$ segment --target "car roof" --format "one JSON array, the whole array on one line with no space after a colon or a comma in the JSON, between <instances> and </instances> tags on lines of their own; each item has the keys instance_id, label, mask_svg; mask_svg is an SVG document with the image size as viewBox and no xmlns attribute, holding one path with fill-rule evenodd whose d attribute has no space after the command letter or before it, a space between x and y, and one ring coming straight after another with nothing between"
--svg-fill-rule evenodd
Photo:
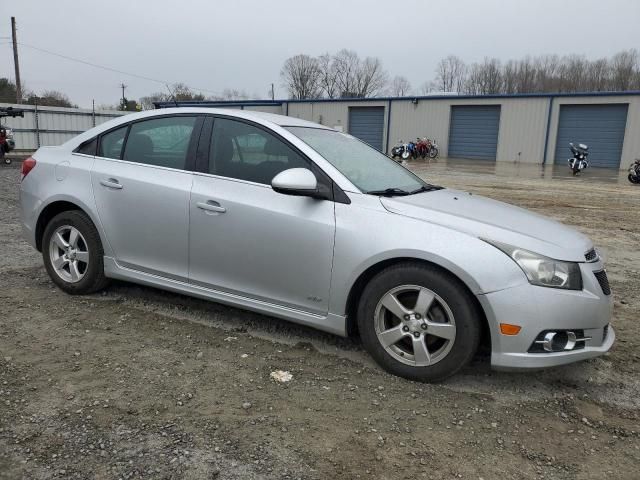
<instances>
[{"instance_id":1,"label":"car roof","mask_svg":"<svg viewBox=\"0 0 640 480\"><path fill-rule=\"evenodd\" d=\"M242 119L251 120L269 127L304 127L329 130L333 130L331 128L323 125L293 117L264 112L236 109L232 109L201 107L171 107L144 111L135 113L126 114L112 119L80 134L64 143L61 147L69 149L73 149L85 141L105 131L133 121L141 120L146 118L150 119L156 117L174 114L212 114L230 116Z\"/></svg>"},{"instance_id":2,"label":"car roof","mask_svg":"<svg viewBox=\"0 0 640 480\"><path fill-rule=\"evenodd\" d=\"M143 112L150 116L174 113L204 113L234 116L240 118L257 121L261 123L265 121L281 126L293 126L317 128L330 129L329 127L316 123L294 117L265 112L259 111L225 108L193 107L172 107L170 108L164 108Z\"/></svg>"}]
</instances>

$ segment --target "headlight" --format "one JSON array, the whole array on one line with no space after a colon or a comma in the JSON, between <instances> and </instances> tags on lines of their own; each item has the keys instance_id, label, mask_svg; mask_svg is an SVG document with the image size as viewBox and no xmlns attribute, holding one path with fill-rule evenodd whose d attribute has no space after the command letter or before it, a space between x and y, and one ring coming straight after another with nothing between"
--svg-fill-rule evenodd
<instances>
[{"instance_id":1,"label":"headlight","mask_svg":"<svg viewBox=\"0 0 640 480\"><path fill-rule=\"evenodd\" d=\"M573 290L582 290L582 278L579 264L574 262L567 262L555 260L517 247L484 239L483 240L497 248L512 258L523 271L531 284L540 286Z\"/></svg>"}]
</instances>

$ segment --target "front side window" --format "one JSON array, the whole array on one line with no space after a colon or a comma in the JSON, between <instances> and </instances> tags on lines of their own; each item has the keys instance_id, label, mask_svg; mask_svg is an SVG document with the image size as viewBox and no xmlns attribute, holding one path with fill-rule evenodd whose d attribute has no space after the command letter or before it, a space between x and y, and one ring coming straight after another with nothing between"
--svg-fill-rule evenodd
<instances>
[{"instance_id":1,"label":"front side window","mask_svg":"<svg viewBox=\"0 0 640 480\"><path fill-rule=\"evenodd\" d=\"M121 159L122 149L128 126L124 126L101 136L98 154L101 157L117 159Z\"/></svg>"},{"instance_id":2,"label":"front side window","mask_svg":"<svg viewBox=\"0 0 640 480\"><path fill-rule=\"evenodd\" d=\"M214 123L209 159L209 173L263 184L271 184L272 179L279 173L290 168L310 168L307 160L273 134L254 126L239 121L217 118Z\"/></svg>"},{"instance_id":3,"label":"front side window","mask_svg":"<svg viewBox=\"0 0 640 480\"><path fill-rule=\"evenodd\" d=\"M188 117L180 116L151 119L133 123L127 139L123 159L144 164L179 169L184 169L191 137L197 117Z\"/></svg>"},{"instance_id":4,"label":"front side window","mask_svg":"<svg viewBox=\"0 0 640 480\"><path fill-rule=\"evenodd\" d=\"M349 135L332 130L304 127L288 127L286 128L316 151L330 163L364 193L381 193L387 192L401 194L412 193L428 187L421 179L377 150Z\"/></svg>"}]
</instances>

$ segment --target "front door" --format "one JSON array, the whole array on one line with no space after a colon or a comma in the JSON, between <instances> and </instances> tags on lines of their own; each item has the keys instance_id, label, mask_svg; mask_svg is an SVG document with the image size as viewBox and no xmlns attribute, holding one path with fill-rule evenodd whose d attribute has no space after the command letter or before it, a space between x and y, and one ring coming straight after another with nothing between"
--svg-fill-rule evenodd
<instances>
[{"instance_id":1,"label":"front door","mask_svg":"<svg viewBox=\"0 0 640 480\"><path fill-rule=\"evenodd\" d=\"M217 118L214 123L209 152L209 174L194 174L190 208L191 217L189 275L191 282L211 288L318 314L326 314L328 309L335 225L334 205L331 201L277 194L270 186L271 179L278 173L289 168L310 168L309 161L270 132L256 126L239 121Z\"/></svg>"},{"instance_id":2,"label":"front door","mask_svg":"<svg viewBox=\"0 0 640 480\"><path fill-rule=\"evenodd\" d=\"M188 254L189 198L194 174L186 170L189 156L193 149L196 126L199 122L196 116L174 116L140 121L105 134L100 139L99 149L91 175L93 189L99 216L109 243L119 264L124 267L185 281L188 279Z\"/></svg>"}]
</instances>

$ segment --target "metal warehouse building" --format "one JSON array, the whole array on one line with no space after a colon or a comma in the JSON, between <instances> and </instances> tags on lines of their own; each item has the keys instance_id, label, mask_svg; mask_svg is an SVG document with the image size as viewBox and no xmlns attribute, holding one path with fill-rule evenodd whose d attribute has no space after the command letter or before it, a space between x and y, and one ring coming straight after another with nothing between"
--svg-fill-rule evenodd
<instances>
[{"instance_id":1,"label":"metal warehouse building","mask_svg":"<svg viewBox=\"0 0 640 480\"><path fill-rule=\"evenodd\" d=\"M640 157L640 92L600 92L575 94L528 94L473 96L430 96L394 98L291 100L231 102L178 102L179 105L195 105L254 110L287 115L312 121L348 132L387 154L399 139L409 140L426 136L437 141L442 157L474 159L482 161L526 162L543 164L560 163L564 165L569 155L568 142L586 143L590 148L590 164L595 167L626 168L635 159ZM173 101L156 104L159 108L175 106Z\"/></svg>"}]
</instances>

